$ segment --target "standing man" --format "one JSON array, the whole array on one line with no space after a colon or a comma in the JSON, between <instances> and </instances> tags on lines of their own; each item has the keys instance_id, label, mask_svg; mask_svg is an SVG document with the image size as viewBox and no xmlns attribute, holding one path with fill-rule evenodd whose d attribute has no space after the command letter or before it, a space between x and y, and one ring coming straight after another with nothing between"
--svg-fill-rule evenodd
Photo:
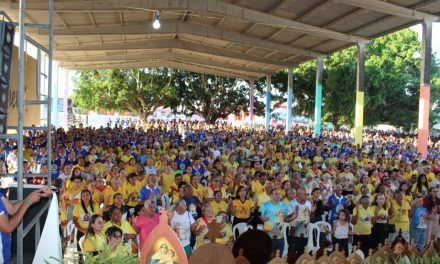
<instances>
[{"instance_id":1,"label":"standing man","mask_svg":"<svg viewBox=\"0 0 440 264\"><path fill-rule=\"evenodd\" d=\"M272 239L273 245L272 249L275 253L278 249L281 255L284 250L284 241L282 232L283 230L283 223L293 220L294 215L287 217L287 208L285 204L280 201L281 195L280 190L276 189L272 189L270 193L270 200L266 202L262 205L261 211L262 215L261 219L264 223L264 230L268 232L269 235Z\"/></svg>"}]
</instances>

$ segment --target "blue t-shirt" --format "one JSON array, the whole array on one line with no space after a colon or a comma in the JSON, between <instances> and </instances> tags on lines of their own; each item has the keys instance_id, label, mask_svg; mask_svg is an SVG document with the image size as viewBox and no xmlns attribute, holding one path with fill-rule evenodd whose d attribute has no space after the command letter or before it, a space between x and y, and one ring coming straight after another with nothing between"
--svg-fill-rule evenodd
<instances>
[{"instance_id":1,"label":"blue t-shirt","mask_svg":"<svg viewBox=\"0 0 440 264\"><path fill-rule=\"evenodd\" d=\"M262 215L270 219L268 221L275 222L281 210L284 214L284 217L288 216L287 215L287 206L283 203L279 201L277 204L273 204L271 200L270 200L262 204L261 211Z\"/></svg>"},{"instance_id":2,"label":"blue t-shirt","mask_svg":"<svg viewBox=\"0 0 440 264\"><path fill-rule=\"evenodd\" d=\"M142 188L139 194L139 201L144 201L148 199L149 199L150 195L153 190L154 194L154 198L153 198L156 205L157 205L157 197L160 193L161 192L160 187L156 186L152 189L149 187L147 186Z\"/></svg>"},{"instance_id":3,"label":"blue t-shirt","mask_svg":"<svg viewBox=\"0 0 440 264\"><path fill-rule=\"evenodd\" d=\"M331 209L330 214L329 222L332 226L334 220L335 220L337 215L342 208L343 210L345 205L346 206L348 199L344 196L338 197L334 194L330 196L327 203L328 206L332 206L334 200L334 207Z\"/></svg>"},{"instance_id":4,"label":"blue t-shirt","mask_svg":"<svg viewBox=\"0 0 440 264\"><path fill-rule=\"evenodd\" d=\"M413 209L413 213L411 221L412 226L418 228L426 228L427 224L426 222L426 218L428 214L427 208L423 207L415 207L414 205Z\"/></svg>"},{"instance_id":5,"label":"blue t-shirt","mask_svg":"<svg viewBox=\"0 0 440 264\"><path fill-rule=\"evenodd\" d=\"M11 235L3 232L0 232L1 239L0 240L0 263L7 263L10 261L11 257ZM1 199L5 196L0 192L0 215L6 215L7 219L9 216L6 208L3 202L3 199Z\"/></svg>"}]
</instances>

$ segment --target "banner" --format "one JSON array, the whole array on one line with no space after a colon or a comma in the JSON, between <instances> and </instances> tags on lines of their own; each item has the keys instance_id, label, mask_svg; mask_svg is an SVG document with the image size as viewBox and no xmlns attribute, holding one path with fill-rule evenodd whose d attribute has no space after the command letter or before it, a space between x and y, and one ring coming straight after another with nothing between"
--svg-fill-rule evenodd
<instances>
[{"instance_id":1,"label":"banner","mask_svg":"<svg viewBox=\"0 0 440 264\"><path fill-rule=\"evenodd\" d=\"M61 240L59 232L59 218L58 199L56 193L54 193L52 199L51 203L41 237L34 257L33 264L49 263L53 264L57 264L62 263L63 257L62 255Z\"/></svg>"}]
</instances>

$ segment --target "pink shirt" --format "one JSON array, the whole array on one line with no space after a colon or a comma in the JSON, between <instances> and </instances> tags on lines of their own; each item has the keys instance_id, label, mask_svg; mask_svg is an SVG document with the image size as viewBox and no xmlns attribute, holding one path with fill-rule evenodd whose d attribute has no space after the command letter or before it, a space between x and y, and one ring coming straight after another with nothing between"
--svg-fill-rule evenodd
<instances>
[{"instance_id":1,"label":"pink shirt","mask_svg":"<svg viewBox=\"0 0 440 264\"><path fill-rule=\"evenodd\" d=\"M155 215L151 218L141 215L137 217L135 224L135 227L139 230L140 242L140 249L144 248L143 247L144 242L148 236L154 228L156 226L159 224L159 215L157 214L153 214Z\"/></svg>"}]
</instances>

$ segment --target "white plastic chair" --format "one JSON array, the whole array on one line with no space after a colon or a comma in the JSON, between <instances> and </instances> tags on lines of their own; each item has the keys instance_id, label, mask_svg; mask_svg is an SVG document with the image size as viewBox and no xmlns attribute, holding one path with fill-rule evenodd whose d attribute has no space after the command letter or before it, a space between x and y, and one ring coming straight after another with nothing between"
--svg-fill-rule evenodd
<instances>
[{"instance_id":1,"label":"white plastic chair","mask_svg":"<svg viewBox=\"0 0 440 264\"><path fill-rule=\"evenodd\" d=\"M73 224L73 220L72 220L67 223L67 235L70 236L73 234L73 240L76 241L77 231L77 229L74 223Z\"/></svg>"},{"instance_id":2,"label":"white plastic chair","mask_svg":"<svg viewBox=\"0 0 440 264\"><path fill-rule=\"evenodd\" d=\"M84 235L79 239L78 244L80 248L80 252L78 252L79 256L79 258L83 258L84 261L86 257L83 246L86 235Z\"/></svg>"},{"instance_id":3,"label":"white plastic chair","mask_svg":"<svg viewBox=\"0 0 440 264\"><path fill-rule=\"evenodd\" d=\"M331 230L332 232L332 228L330 224L330 223L323 221L318 221L320 222L313 223L319 228L320 232L324 233L327 240L331 242L332 242L332 235ZM328 251L332 251L333 246L329 246L327 249ZM325 226L327 228L328 232L326 232L325 228L324 230Z\"/></svg>"},{"instance_id":4,"label":"white plastic chair","mask_svg":"<svg viewBox=\"0 0 440 264\"><path fill-rule=\"evenodd\" d=\"M247 231L247 223L240 223L236 224L233 228L233 232L235 239L235 241L238 237L240 235L245 232ZM238 230L238 235L237 234L236 230L237 232Z\"/></svg>"},{"instance_id":5,"label":"white plastic chair","mask_svg":"<svg viewBox=\"0 0 440 264\"><path fill-rule=\"evenodd\" d=\"M329 214L328 210L327 212L326 210L322 216L322 221L326 222L327 218Z\"/></svg>"},{"instance_id":6,"label":"white plastic chair","mask_svg":"<svg viewBox=\"0 0 440 264\"><path fill-rule=\"evenodd\" d=\"M283 223L282 232L284 240L284 249L282 253L282 258L288 254L288 247L289 247L288 243L288 239L287 239L289 234L288 233L290 229L289 228L289 224L287 223Z\"/></svg>"},{"instance_id":7,"label":"white plastic chair","mask_svg":"<svg viewBox=\"0 0 440 264\"><path fill-rule=\"evenodd\" d=\"M310 223L308 225L308 240L307 247L308 251L307 253L313 251L311 252L316 252L319 250L320 246L319 247L320 243L320 231L319 227L316 224ZM316 243L313 242L315 241Z\"/></svg>"},{"instance_id":8,"label":"white plastic chair","mask_svg":"<svg viewBox=\"0 0 440 264\"><path fill-rule=\"evenodd\" d=\"M350 234L350 231L353 232L353 228L354 228L353 224L350 223L349 229L348 242L348 248L349 254L348 252L349 256L352 252L353 250L353 234Z\"/></svg>"},{"instance_id":9,"label":"white plastic chair","mask_svg":"<svg viewBox=\"0 0 440 264\"><path fill-rule=\"evenodd\" d=\"M138 255L140 258L141 253L141 249L142 250L140 246L140 236L139 233L136 237L136 242L138 246Z\"/></svg>"}]
</instances>

